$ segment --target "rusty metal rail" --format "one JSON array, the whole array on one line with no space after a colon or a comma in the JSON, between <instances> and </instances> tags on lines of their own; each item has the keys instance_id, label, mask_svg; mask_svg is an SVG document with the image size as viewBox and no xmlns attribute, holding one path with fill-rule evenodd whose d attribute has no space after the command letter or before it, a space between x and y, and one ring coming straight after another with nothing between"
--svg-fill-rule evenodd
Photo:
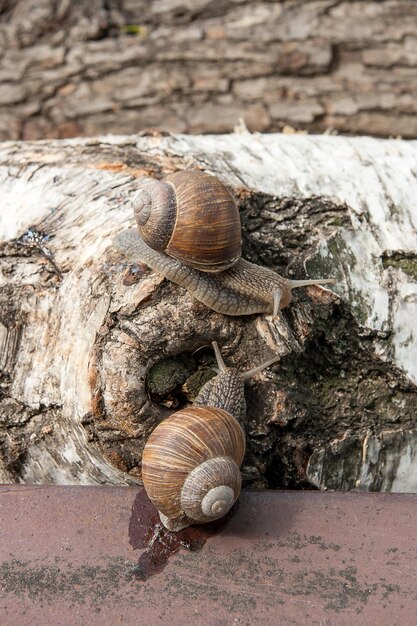
<instances>
[{"instance_id":1,"label":"rusty metal rail","mask_svg":"<svg viewBox=\"0 0 417 626\"><path fill-rule=\"evenodd\" d=\"M111 487L45 487L2 485L0 489L0 626L127 624L211 625L284 624L368 625L397 624L414 626L417 622L417 495L296 492L243 492L237 510L222 524L175 536L162 530L142 489Z\"/></svg>"}]
</instances>

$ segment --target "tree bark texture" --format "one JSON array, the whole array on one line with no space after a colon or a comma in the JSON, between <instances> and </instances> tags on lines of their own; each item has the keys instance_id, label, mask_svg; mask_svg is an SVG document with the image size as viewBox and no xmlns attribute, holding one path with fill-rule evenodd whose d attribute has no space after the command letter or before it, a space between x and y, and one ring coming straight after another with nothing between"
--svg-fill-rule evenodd
<instances>
[{"instance_id":1,"label":"tree bark texture","mask_svg":"<svg viewBox=\"0 0 417 626\"><path fill-rule=\"evenodd\" d=\"M325 130L412 138L417 136L417 5L415 0L289 0L282 2L235 0L160 0L156 2L124 0L94 0L90 2L59 0L1 0L0 5L0 139L38 139L114 133L135 133L151 126L173 132L202 133L232 131L242 117L250 131L277 131L288 125L295 128L321 132Z\"/></svg>"},{"instance_id":2,"label":"tree bark texture","mask_svg":"<svg viewBox=\"0 0 417 626\"><path fill-rule=\"evenodd\" d=\"M205 377L212 375L213 354L207 346L217 339L228 364L245 370L278 353L280 362L247 383L247 453L243 469L245 485L260 487L307 487L408 491L417 491L416 461L417 353L416 319L417 315L417 142L320 136L245 134L211 136L157 135L17 143L7 142L0 147L0 357L1 379L0 422L0 476L3 481L69 483L134 483L140 480L141 451L155 424L194 398ZM133 226L132 201L140 175L160 176L184 168L203 170L218 176L235 194L242 218L244 258L297 278L335 276L338 284L331 290L315 287L297 290L294 301L275 322L270 316L226 317L209 310L181 288L127 260L112 246L112 238L123 228Z\"/></svg>"}]
</instances>

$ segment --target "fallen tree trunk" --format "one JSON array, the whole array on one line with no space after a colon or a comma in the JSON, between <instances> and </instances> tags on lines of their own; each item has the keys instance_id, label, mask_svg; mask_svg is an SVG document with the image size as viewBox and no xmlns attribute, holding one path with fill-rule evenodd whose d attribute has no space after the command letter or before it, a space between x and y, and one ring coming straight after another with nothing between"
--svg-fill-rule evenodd
<instances>
[{"instance_id":1,"label":"fallen tree trunk","mask_svg":"<svg viewBox=\"0 0 417 626\"><path fill-rule=\"evenodd\" d=\"M219 340L227 363L246 369L277 353L282 357L277 366L248 383L248 450L243 471L247 486L381 489L403 491L417 489L414 467L416 451L416 385L417 247L415 199L417 195L417 143L302 135L154 136L113 137L32 143L4 143L0 149L0 186L2 202L0 217L0 365L1 369L0 480L33 483L134 483L140 480L141 451L153 427L173 410L192 400L213 361L210 349L196 350ZM228 318L207 309L181 288L124 259L111 243L115 234L133 224L131 201L139 175L159 176L182 168L202 169L218 176L232 189L238 201L243 225L243 256L292 276L336 276L335 292L316 287L301 290L277 322L266 316Z\"/></svg>"},{"instance_id":2,"label":"fallen tree trunk","mask_svg":"<svg viewBox=\"0 0 417 626\"><path fill-rule=\"evenodd\" d=\"M284 2L205 0L133 1L98 0L71 3L57 0L16 0L0 2L0 139L27 140L108 133L133 133L153 126L172 132L195 133L231 132L242 117L251 131L266 132L279 131L286 125L312 132L322 132L330 128L346 133L415 138L417 134L417 40L415 34L417 6L414 0L336 0L288 0Z\"/></svg>"}]
</instances>

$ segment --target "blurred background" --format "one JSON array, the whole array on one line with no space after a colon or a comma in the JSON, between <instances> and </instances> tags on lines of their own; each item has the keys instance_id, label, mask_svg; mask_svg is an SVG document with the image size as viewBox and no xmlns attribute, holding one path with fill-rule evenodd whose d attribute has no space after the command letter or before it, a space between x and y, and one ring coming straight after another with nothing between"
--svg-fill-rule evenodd
<instances>
[{"instance_id":1,"label":"blurred background","mask_svg":"<svg viewBox=\"0 0 417 626\"><path fill-rule=\"evenodd\" d=\"M223 133L242 127L261 132L283 131L331 132L412 138L417 136L417 0L350 1L346 0L290 0L281 2L233 0L93 0L88 2L63 0L0 0L0 140L58 138L87 135L136 133L150 128L183 133Z\"/></svg>"}]
</instances>

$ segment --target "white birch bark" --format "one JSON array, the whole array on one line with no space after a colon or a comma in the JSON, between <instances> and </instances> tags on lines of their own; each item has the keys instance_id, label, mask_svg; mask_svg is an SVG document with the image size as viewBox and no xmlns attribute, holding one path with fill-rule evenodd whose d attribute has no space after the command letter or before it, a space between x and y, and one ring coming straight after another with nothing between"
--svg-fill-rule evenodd
<instances>
[{"instance_id":1,"label":"white birch bark","mask_svg":"<svg viewBox=\"0 0 417 626\"><path fill-rule=\"evenodd\" d=\"M340 316L351 318L360 347L365 341L368 361L381 367L395 389L391 398L381 396L381 421L376 410L370 420L333 426L331 410L327 410L315 433L302 435L303 414L308 415L308 404L294 404L295 390L288 390L276 376L266 373L251 383L248 394L250 456L245 469L248 484L282 486L275 476L274 464L281 459L287 468L286 485L302 484L307 479L322 488L347 487L407 490L417 488L406 464L412 465L417 436L410 417L416 404L417 362L417 142L324 136L288 135L156 136L108 137L32 143L5 143L0 146L0 208L1 275L0 364L1 370L0 481L68 483L132 483L140 478L140 452L153 426L170 411L150 401L144 381L149 367L164 357L192 351L216 338L224 344L226 360L241 367L251 366L276 351L288 360L302 353L317 334L316 325L326 325L330 338ZM207 310L180 288L163 282L162 277L132 266L112 247L112 237L123 228L133 225L131 203L139 175L158 175L189 167L203 169L228 183L241 203L244 239L255 256L258 250L289 262L296 256L295 270L304 264L310 276L335 275L340 301L328 291L315 288L302 292L277 324L266 318L227 318ZM370 432L379 445L388 430L400 438L407 431L406 444L392 446L390 475L382 486L372 481L387 461L377 457L364 480L363 443L369 450ZM337 482L329 480L326 469L341 465L340 442L350 440L356 464ZM281 251L277 248L292 235L303 244L303 250ZM386 428L389 401L397 404L392 427ZM298 409L297 418L287 415L283 405ZM289 428L301 424L292 442ZM327 340L337 350L338 334Z\"/></svg>"}]
</instances>

